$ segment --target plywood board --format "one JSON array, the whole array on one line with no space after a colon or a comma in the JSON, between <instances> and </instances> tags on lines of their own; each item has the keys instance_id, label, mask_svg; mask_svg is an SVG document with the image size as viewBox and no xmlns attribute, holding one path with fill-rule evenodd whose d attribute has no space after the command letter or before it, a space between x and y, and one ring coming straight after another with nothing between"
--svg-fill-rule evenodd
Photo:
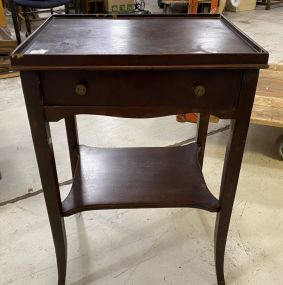
<instances>
[{"instance_id":1,"label":"plywood board","mask_svg":"<svg viewBox=\"0 0 283 285\"><path fill-rule=\"evenodd\" d=\"M5 79L10 78L17 77L19 76L19 72L13 72L3 73L3 75L0 71L0 79Z\"/></svg>"},{"instance_id":2,"label":"plywood board","mask_svg":"<svg viewBox=\"0 0 283 285\"><path fill-rule=\"evenodd\" d=\"M283 65L272 65L269 70L261 70L258 84L253 110L252 115L251 122L257 124L273 126L279 127L283 127Z\"/></svg>"}]
</instances>

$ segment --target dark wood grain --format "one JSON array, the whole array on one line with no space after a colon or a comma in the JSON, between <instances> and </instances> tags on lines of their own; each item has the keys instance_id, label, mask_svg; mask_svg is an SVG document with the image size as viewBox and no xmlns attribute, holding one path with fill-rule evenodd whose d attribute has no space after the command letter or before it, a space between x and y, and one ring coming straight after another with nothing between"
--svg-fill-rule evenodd
<instances>
[{"instance_id":1,"label":"dark wood grain","mask_svg":"<svg viewBox=\"0 0 283 285\"><path fill-rule=\"evenodd\" d=\"M30 37L15 50L11 57L13 68L28 72L21 72L24 94L45 198L55 246L59 278L58 285L64 285L66 273L66 239L63 217L82 211L93 209L172 207L194 207L218 213L215 228L215 261L218 284L225 284L223 267L226 241L237 185L259 69L267 66L268 53L222 16L216 15L169 16L165 15L134 16L124 15L70 15L51 17ZM198 127L197 142L183 147L163 148L115 149L92 148L81 146L79 153L75 114L95 114L133 118L145 118L177 114L188 112L201 113ZM209 114L224 118L233 119L229 143L226 152L219 201L207 189L201 170L203 160ZM61 202L50 132L48 122L65 118L72 170L74 177L71 191L65 200ZM86 88L86 92L75 91L77 83ZM205 92L195 92L195 86L205 87Z\"/></svg>"},{"instance_id":2,"label":"dark wood grain","mask_svg":"<svg viewBox=\"0 0 283 285\"><path fill-rule=\"evenodd\" d=\"M197 126L197 143L199 146L199 152L198 157L200 166L202 169L204 156L206 141L207 133L209 122L210 115L209 114L205 114L201 113L203 114L199 114Z\"/></svg>"},{"instance_id":3,"label":"dark wood grain","mask_svg":"<svg viewBox=\"0 0 283 285\"><path fill-rule=\"evenodd\" d=\"M84 106L88 105L101 106L114 106L153 107L158 106L161 108L168 106L174 107L179 106L186 108L193 108L198 107L203 109L208 107L212 110L233 110L238 102L238 96L241 85L242 75L242 70L219 70L212 73L208 70L174 71L138 71L73 71L41 72L41 80L44 91L44 101L45 105L67 105ZM86 84L86 94L81 96L76 93L76 85L81 83ZM197 85L203 85L205 89L205 95L200 97L195 94L194 90Z\"/></svg>"},{"instance_id":4,"label":"dark wood grain","mask_svg":"<svg viewBox=\"0 0 283 285\"><path fill-rule=\"evenodd\" d=\"M138 17L134 16L128 17L118 16L114 19L110 17L79 17L69 16L51 18L45 25L41 32L17 49L11 56L12 65L21 69L30 67L39 68L43 66L51 68L84 66L93 68L97 67L134 66L189 66L194 65L198 66L207 65L236 65L266 64L268 56L266 51L246 37L221 16L192 17L188 15L181 17Z\"/></svg>"},{"instance_id":5,"label":"dark wood grain","mask_svg":"<svg viewBox=\"0 0 283 285\"><path fill-rule=\"evenodd\" d=\"M44 113L47 121L51 122L55 122L60 120L68 116L76 115L80 114L101 115L121 117L128 118L149 118L166 116L192 112L193 113L198 113L204 111L214 115L222 119L227 119L236 117L236 107L232 110L222 110L222 111L210 109L209 105L207 105L204 110L197 107L193 108L189 106L167 106L145 107L128 106L123 107L107 106L44 106Z\"/></svg>"},{"instance_id":6,"label":"dark wood grain","mask_svg":"<svg viewBox=\"0 0 283 285\"><path fill-rule=\"evenodd\" d=\"M228 53L232 54L247 53L257 53L254 49L243 41L234 33L220 20L214 18L210 19L196 19L177 18L169 19L165 18L157 19L148 19L144 20L141 18L119 19L70 19L66 18L54 18L41 34L24 50L24 54L40 54L39 50L46 50L45 55L55 54L74 55L78 54L82 55L87 54L100 55L101 57L105 55L158 55L163 54L168 55L200 53L210 54L217 53ZM57 39L61 39L60 43Z\"/></svg>"},{"instance_id":7,"label":"dark wood grain","mask_svg":"<svg viewBox=\"0 0 283 285\"><path fill-rule=\"evenodd\" d=\"M79 144L77 128L76 117L74 116L67 116L69 117L65 117L65 121L66 131L67 136L68 144L70 158L72 173L73 177L74 176L79 154L78 149L78 144Z\"/></svg>"},{"instance_id":8,"label":"dark wood grain","mask_svg":"<svg viewBox=\"0 0 283 285\"><path fill-rule=\"evenodd\" d=\"M225 285L224 272L224 259L225 249L231 214L235 197L241 165L246 139L254 99L258 77L259 70L254 70L250 71L245 71L240 96L237 118L231 121L230 137L227 145L223 170L219 202L220 200L220 211L217 215L215 229L215 261L218 284Z\"/></svg>"},{"instance_id":9,"label":"dark wood grain","mask_svg":"<svg viewBox=\"0 0 283 285\"><path fill-rule=\"evenodd\" d=\"M49 126L45 121L43 114L40 84L39 76L34 72L21 72L22 85L25 97L25 101L31 130L40 176L50 224L54 242L57 261L58 273L58 285L64 285L66 277L67 257L67 246L64 220L61 216L61 209L62 209L57 175L53 149Z\"/></svg>"},{"instance_id":10,"label":"dark wood grain","mask_svg":"<svg viewBox=\"0 0 283 285\"><path fill-rule=\"evenodd\" d=\"M198 145L194 143L183 147L155 148L118 148L114 149L94 148L84 146L80 146L80 161L76 170L74 180L71 191L62 204L63 210L63 214L66 216L82 211L94 209L142 208L171 207L191 207L203 209L213 212L218 211L219 207L218 201L209 191L206 185L198 163Z\"/></svg>"}]
</instances>

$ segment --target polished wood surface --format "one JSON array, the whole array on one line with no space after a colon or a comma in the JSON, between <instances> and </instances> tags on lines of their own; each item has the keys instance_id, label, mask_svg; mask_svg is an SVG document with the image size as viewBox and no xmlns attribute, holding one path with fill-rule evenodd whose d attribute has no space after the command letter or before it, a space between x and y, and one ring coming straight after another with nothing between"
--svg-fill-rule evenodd
<instances>
[{"instance_id":1,"label":"polished wood surface","mask_svg":"<svg viewBox=\"0 0 283 285\"><path fill-rule=\"evenodd\" d=\"M197 122L197 143L199 146L199 150L198 157L200 166L202 169L204 156L206 141L207 133L209 122L210 115L209 114L199 114L199 116Z\"/></svg>"},{"instance_id":2,"label":"polished wood surface","mask_svg":"<svg viewBox=\"0 0 283 285\"><path fill-rule=\"evenodd\" d=\"M218 200L210 193L205 183L198 161L198 145L194 143L183 147L153 148L119 148L109 149L80 146L80 160L77 166L71 191L62 204L63 215L66 216L82 211L94 209L142 208L173 207L193 207L203 209L214 212L219 210Z\"/></svg>"},{"instance_id":3,"label":"polished wood surface","mask_svg":"<svg viewBox=\"0 0 283 285\"><path fill-rule=\"evenodd\" d=\"M215 228L215 264L218 285L224 285L224 255L229 226L257 82L259 68L267 66L268 53L221 16L117 16L117 20L110 16L70 16L51 18L18 48L11 56L13 68L20 70L31 130L56 251L59 285L65 285L67 258L65 229L63 217L85 210L96 209L164 207L194 207L218 213ZM79 142L75 116L79 114L98 114L123 117L144 118L178 114L184 112L200 112L196 143L182 147L163 148L99 149L83 146L79 147ZM232 120L230 134L226 151L219 200L208 191L201 169L210 114ZM73 180L71 191L65 200L61 201L50 132L48 122L65 119ZM80 40L83 35L87 38L85 46ZM96 27L101 27L101 32L96 31ZM197 30L192 27L198 22Z\"/></svg>"},{"instance_id":4,"label":"polished wood surface","mask_svg":"<svg viewBox=\"0 0 283 285\"><path fill-rule=\"evenodd\" d=\"M217 214L215 226L215 263L218 285L225 285L224 270L224 257L229 225L236 193L243 155L249 124L258 77L258 70L247 70L244 74L238 109L239 113L237 119L231 121L231 131L226 150L221 183L219 200L220 202L221 211Z\"/></svg>"},{"instance_id":5,"label":"polished wood surface","mask_svg":"<svg viewBox=\"0 0 283 285\"><path fill-rule=\"evenodd\" d=\"M50 130L49 123L45 121L44 115L42 111L42 104L39 96L41 93L38 74L31 72L21 72L21 76L22 86L24 94L28 94L25 98L25 102L30 125L33 142L39 170L44 196L54 242L57 263L58 277L58 284L65 284L66 277L67 257L67 247L65 225L64 220L61 214L62 208L59 187L52 141Z\"/></svg>"},{"instance_id":6,"label":"polished wood surface","mask_svg":"<svg viewBox=\"0 0 283 285\"><path fill-rule=\"evenodd\" d=\"M266 64L268 53L244 35L222 16L217 15L193 16L195 17L185 15L168 17L152 15L139 17L128 16L107 16L70 16L53 16L27 41L12 54L12 63L22 69L28 68L49 69L68 66L76 67L80 66L112 68L116 66L140 67L151 66L175 66L226 65L248 64L253 65Z\"/></svg>"},{"instance_id":7,"label":"polished wood surface","mask_svg":"<svg viewBox=\"0 0 283 285\"><path fill-rule=\"evenodd\" d=\"M96 71L47 71L41 72L41 82L44 92L45 116L51 121L56 121L66 116L67 117L79 114L97 114L121 117L151 117L173 115L178 113L195 112L202 112L208 114L213 114L221 118L233 118L236 110L241 84L243 74L243 70L215 70L213 73L209 70L158 70ZM84 87L84 94L78 94L76 87L79 85ZM197 91L199 87L203 88L204 94L198 94ZM147 82L147 84L141 84L141 82ZM175 90L178 85L178 91Z\"/></svg>"},{"instance_id":8,"label":"polished wood surface","mask_svg":"<svg viewBox=\"0 0 283 285\"><path fill-rule=\"evenodd\" d=\"M67 18L54 18L37 38L37 39L23 50L23 54L40 54L43 50L47 51L43 54L56 54L71 55L78 54L82 55L86 54L101 55L158 55L163 54L168 55L198 53L229 53L233 54L244 53L253 53L257 52L228 28L222 21L215 18L209 19L195 19L177 18L168 20L167 18L161 19L103 19L81 19L75 20ZM205 27L202 33L198 32L201 27ZM62 39L59 45L57 39Z\"/></svg>"},{"instance_id":9,"label":"polished wood surface","mask_svg":"<svg viewBox=\"0 0 283 285\"><path fill-rule=\"evenodd\" d=\"M66 116L65 119L66 132L68 144L70 160L71 165L72 175L74 176L77 163L78 159L78 143L79 145L78 136L77 125L75 116Z\"/></svg>"},{"instance_id":10,"label":"polished wood surface","mask_svg":"<svg viewBox=\"0 0 283 285\"><path fill-rule=\"evenodd\" d=\"M41 73L41 80L44 90L44 103L49 106L54 105L62 106L66 105L71 106L81 106L92 105L96 106L137 107L158 107L163 108L167 106L175 107L181 105L185 108L193 108L197 107L205 109L209 112L213 110L226 111L235 109L241 84L242 76L242 70L219 70L212 73L208 70L172 71L143 71L60 71L54 72L50 71ZM87 92L83 95L77 95L76 90L77 84L83 84ZM195 89L200 85L205 88L205 94L198 96ZM175 86L179 86L177 90Z\"/></svg>"}]
</instances>

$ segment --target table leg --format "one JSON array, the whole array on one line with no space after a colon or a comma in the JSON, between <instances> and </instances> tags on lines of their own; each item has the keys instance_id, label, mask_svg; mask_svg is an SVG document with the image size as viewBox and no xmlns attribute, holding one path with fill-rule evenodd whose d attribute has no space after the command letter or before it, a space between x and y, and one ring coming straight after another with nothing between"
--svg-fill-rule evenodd
<instances>
[{"instance_id":1,"label":"table leg","mask_svg":"<svg viewBox=\"0 0 283 285\"><path fill-rule=\"evenodd\" d=\"M71 166L72 172L73 178L74 176L76 167L78 159L78 136L77 129L76 116L65 117L65 123L67 136L69 151Z\"/></svg>"},{"instance_id":2,"label":"table leg","mask_svg":"<svg viewBox=\"0 0 283 285\"><path fill-rule=\"evenodd\" d=\"M31 25L29 16L28 11L29 10L25 7L22 7L24 17L25 21L26 28L27 32L26 31L26 36L29 36L31 33Z\"/></svg>"},{"instance_id":3,"label":"table leg","mask_svg":"<svg viewBox=\"0 0 283 285\"><path fill-rule=\"evenodd\" d=\"M230 136L226 151L219 199L220 203L220 212L217 213L215 229L215 261L217 278L218 284L225 285L224 272L224 259L225 249L231 214L235 196L241 165L246 139L251 114L258 76L258 70L249 70L244 72L241 94L240 94L237 117L231 124Z\"/></svg>"},{"instance_id":4,"label":"table leg","mask_svg":"<svg viewBox=\"0 0 283 285\"><path fill-rule=\"evenodd\" d=\"M204 153L205 149L207 133L209 122L210 115L208 114L199 114L197 128L197 144L199 145L200 149L198 155L199 162L201 169L203 165L203 163Z\"/></svg>"},{"instance_id":5,"label":"table leg","mask_svg":"<svg viewBox=\"0 0 283 285\"><path fill-rule=\"evenodd\" d=\"M58 275L58 285L64 285L66 276L67 246L64 219L61 215L61 202L58 181L56 168L52 144L49 125L45 120L43 112L39 78L36 72L21 72L21 77L29 121L39 170L45 200L53 237L57 261Z\"/></svg>"},{"instance_id":6,"label":"table leg","mask_svg":"<svg viewBox=\"0 0 283 285\"><path fill-rule=\"evenodd\" d=\"M266 10L270 10L271 2L271 0L266 0Z\"/></svg>"}]
</instances>

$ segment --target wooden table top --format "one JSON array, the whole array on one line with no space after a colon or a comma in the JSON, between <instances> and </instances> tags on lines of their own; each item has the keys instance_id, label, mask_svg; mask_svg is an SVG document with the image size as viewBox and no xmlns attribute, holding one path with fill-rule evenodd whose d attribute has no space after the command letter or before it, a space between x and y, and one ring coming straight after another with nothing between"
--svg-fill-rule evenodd
<instances>
[{"instance_id":1,"label":"wooden table top","mask_svg":"<svg viewBox=\"0 0 283 285\"><path fill-rule=\"evenodd\" d=\"M235 64L267 64L268 53L244 35L222 16L161 16L123 16L115 18L107 16L102 17L88 16L65 15L51 17L37 32L23 43L12 55L12 65L31 66L83 66L87 65L96 66L167 66ZM50 60L51 55L54 60Z\"/></svg>"}]
</instances>

